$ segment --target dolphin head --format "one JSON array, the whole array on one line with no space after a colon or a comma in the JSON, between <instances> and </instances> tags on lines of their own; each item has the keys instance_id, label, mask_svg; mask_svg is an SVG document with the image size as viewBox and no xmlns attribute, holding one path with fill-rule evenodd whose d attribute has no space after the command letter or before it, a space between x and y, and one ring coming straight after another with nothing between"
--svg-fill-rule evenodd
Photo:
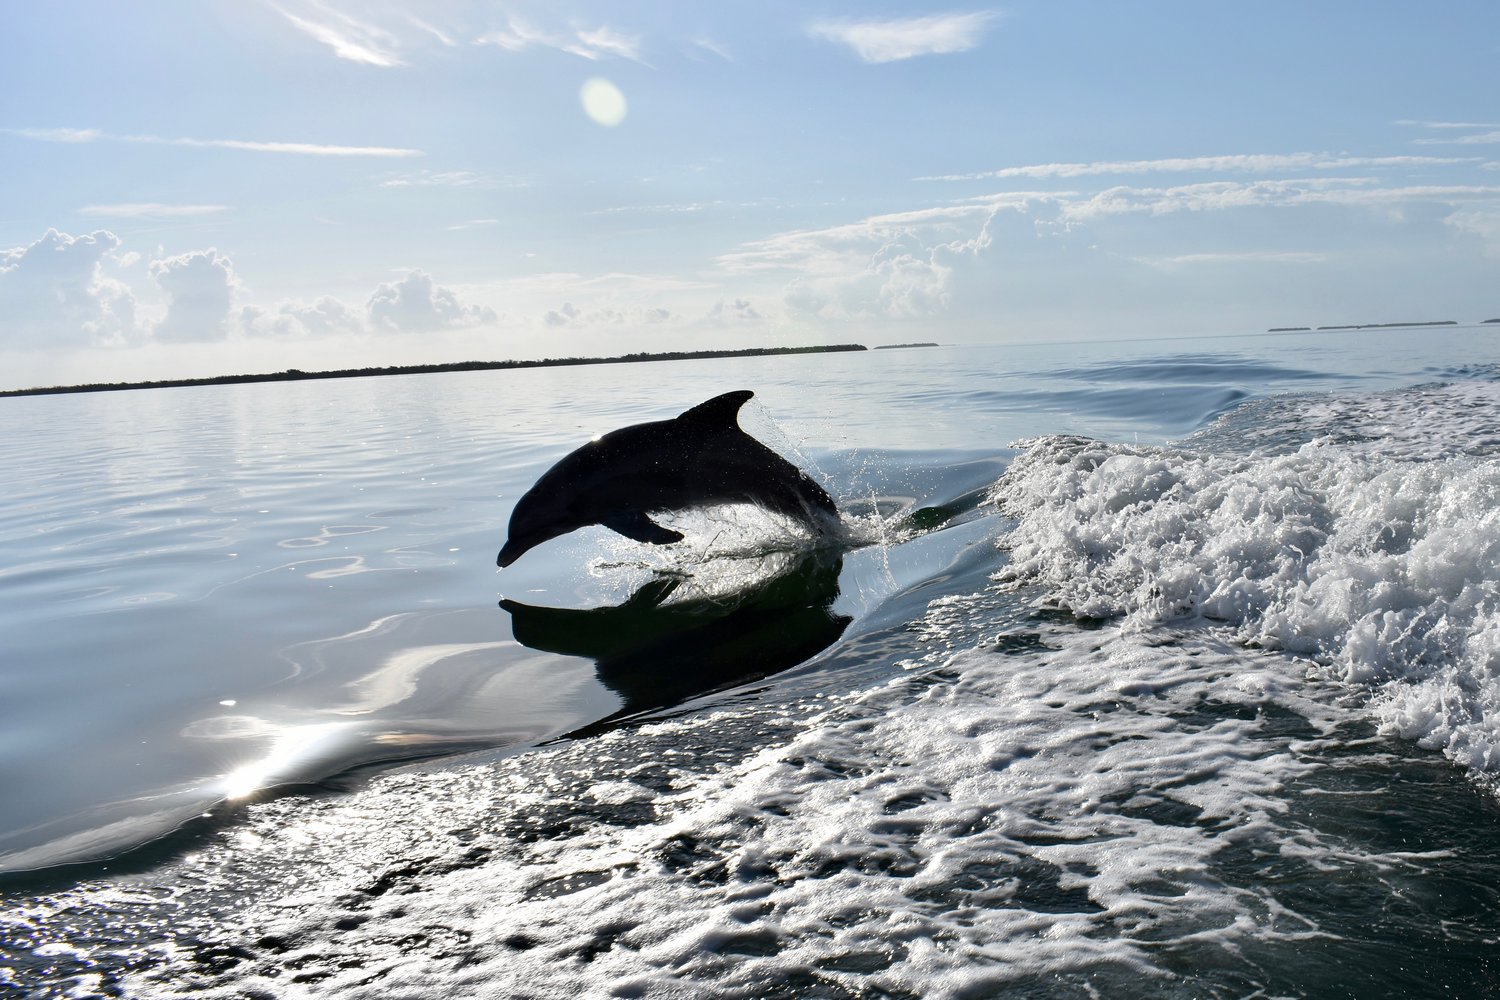
<instances>
[{"instance_id":1,"label":"dolphin head","mask_svg":"<svg viewBox=\"0 0 1500 1000\"><path fill-rule=\"evenodd\" d=\"M580 516L566 505L559 504L549 490L543 490L540 483L519 499L513 511L509 524L507 540L497 557L497 566L504 568L510 565L531 549L551 539L568 533L590 522L588 518Z\"/></svg>"}]
</instances>

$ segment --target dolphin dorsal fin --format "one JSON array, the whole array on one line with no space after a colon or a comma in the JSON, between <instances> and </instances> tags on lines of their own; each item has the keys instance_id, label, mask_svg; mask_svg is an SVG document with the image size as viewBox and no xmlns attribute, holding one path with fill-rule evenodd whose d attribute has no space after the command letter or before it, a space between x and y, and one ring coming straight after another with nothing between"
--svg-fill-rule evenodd
<instances>
[{"instance_id":1,"label":"dolphin dorsal fin","mask_svg":"<svg viewBox=\"0 0 1500 1000\"><path fill-rule=\"evenodd\" d=\"M742 405L754 395L752 390L738 390L722 394L683 412L677 419L722 426L737 427L737 415Z\"/></svg>"}]
</instances>

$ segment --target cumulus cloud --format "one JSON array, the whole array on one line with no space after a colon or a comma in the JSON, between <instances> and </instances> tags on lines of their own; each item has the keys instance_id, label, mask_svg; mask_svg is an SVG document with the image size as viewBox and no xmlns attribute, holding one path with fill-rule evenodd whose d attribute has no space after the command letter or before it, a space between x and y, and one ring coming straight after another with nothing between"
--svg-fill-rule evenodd
<instances>
[{"instance_id":1,"label":"cumulus cloud","mask_svg":"<svg viewBox=\"0 0 1500 1000\"><path fill-rule=\"evenodd\" d=\"M330 296L323 296L310 303L291 301L281 303L273 310L258 306L245 306L240 313L240 328L245 335L304 338L341 333L360 333L367 329L362 316L338 299Z\"/></svg>"},{"instance_id":2,"label":"cumulus cloud","mask_svg":"<svg viewBox=\"0 0 1500 1000\"><path fill-rule=\"evenodd\" d=\"M162 341L183 342L220 340L227 336L233 301L239 287L230 260L211 248L155 260L150 265L149 273L167 297L167 311L153 329L154 335Z\"/></svg>"},{"instance_id":3,"label":"cumulus cloud","mask_svg":"<svg viewBox=\"0 0 1500 1000\"><path fill-rule=\"evenodd\" d=\"M1018 197L996 199L995 203L947 206L870 217L859 222L824 229L789 232L752 243L717 259L731 273L745 275L785 273L790 277L785 289L785 306L795 317L825 319L906 319L940 314L950 306L956 268L967 267L992 244L992 221L1002 211L1013 215L1031 199Z\"/></svg>"},{"instance_id":4,"label":"cumulus cloud","mask_svg":"<svg viewBox=\"0 0 1500 1000\"><path fill-rule=\"evenodd\" d=\"M374 329L404 332L450 329L497 322L497 316L493 309L483 306L462 304L452 290L435 285L431 277L419 269L414 269L398 282L380 284L367 302L367 314L371 325Z\"/></svg>"},{"instance_id":5,"label":"cumulus cloud","mask_svg":"<svg viewBox=\"0 0 1500 1000\"><path fill-rule=\"evenodd\" d=\"M997 15L992 12L967 12L888 20L841 20L817 22L807 28L809 35L847 46L867 63L883 63L903 60L923 55L956 53L974 49Z\"/></svg>"},{"instance_id":6,"label":"cumulus cloud","mask_svg":"<svg viewBox=\"0 0 1500 1000\"><path fill-rule=\"evenodd\" d=\"M667 308L648 306L606 306L584 309L566 301L559 309L548 311L543 318L544 323L551 327L564 327L587 328L611 326L640 326L664 323L672 319L673 314Z\"/></svg>"},{"instance_id":7,"label":"cumulus cloud","mask_svg":"<svg viewBox=\"0 0 1500 1000\"><path fill-rule=\"evenodd\" d=\"M963 258L977 256L990 244L988 225L982 226L974 238L931 243L914 232L906 232L878 247L859 267L851 267L840 273L813 275L794 279L786 289L785 301L789 312L795 316L832 320L845 319L908 319L939 315L948 309L954 289L955 264Z\"/></svg>"},{"instance_id":8,"label":"cumulus cloud","mask_svg":"<svg viewBox=\"0 0 1500 1000\"><path fill-rule=\"evenodd\" d=\"M764 315L754 307L748 299L737 298L731 301L718 300L709 311L708 318L712 323L723 324L759 323L765 320Z\"/></svg>"},{"instance_id":9,"label":"cumulus cloud","mask_svg":"<svg viewBox=\"0 0 1500 1000\"><path fill-rule=\"evenodd\" d=\"M1469 209L1456 212L1444 220L1447 225L1460 232L1479 237L1483 241L1486 255L1492 258L1500 258L1500 210Z\"/></svg>"},{"instance_id":10,"label":"cumulus cloud","mask_svg":"<svg viewBox=\"0 0 1500 1000\"><path fill-rule=\"evenodd\" d=\"M8 347L74 347L97 343L119 342L129 338L135 327L135 299L126 284L104 275L103 264L120 244L120 239L105 229L75 237L50 228L42 238L27 246L0 251L0 334Z\"/></svg>"}]
</instances>

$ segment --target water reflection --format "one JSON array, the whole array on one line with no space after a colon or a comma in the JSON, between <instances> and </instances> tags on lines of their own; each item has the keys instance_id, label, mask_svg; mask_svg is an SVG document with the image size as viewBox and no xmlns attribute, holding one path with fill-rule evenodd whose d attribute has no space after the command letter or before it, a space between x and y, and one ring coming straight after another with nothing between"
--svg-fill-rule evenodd
<instances>
[{"instance_id":1,"label":"water reflection","mask_svg":"<svg viewBox=\"0 0 1500 1000\"><path fill-rule=\"evenodd\" d=\"M853 619L830 610L838 596L842 557L838 552L821 551L808 553L778 553L750 561L715 561L713 574L695 577L661 574L646 582L621 605L586 609L533 606L506 598L499 605L510 614L515 641L536 650L593 660L599 680L622 697L624 703L616 712L570 735L586 735L604 730L621 719L682 703L696 696L775 674L806 661L837 641Z\"/></svg>"}]
</instances>

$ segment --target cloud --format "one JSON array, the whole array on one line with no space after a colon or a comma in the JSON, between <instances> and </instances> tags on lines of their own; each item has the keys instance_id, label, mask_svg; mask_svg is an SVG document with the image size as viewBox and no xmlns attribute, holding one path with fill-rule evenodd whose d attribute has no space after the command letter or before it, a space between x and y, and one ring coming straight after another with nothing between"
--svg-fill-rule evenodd
<instances>
[{"instance_id":1,"label":"cloud","mask_svg":"<svg viewBox=\"0 0 1500 1000\"><path fill-rule=\"evenodd\" d=\"M376 146L354 146L312 143L229 139L169 138L146 134L114 135L95 129L84 130L47 128L43 129L8 129L7 133L39 141L73 143L85 143L99 141L176 146L196 148L219 148L245 151L320 156L402 158L424 156L422 149Z\"/></svg>"},{"instance_id":2,"label":"cloud","mask_svg":"<svg viewBox=\"0 0 1500 1000\"><path fill-rule=\"evenodd\" d=\"M792 231L753 241L715 258L719 266L734 275L787 271L808 275L845 275L854 269L863 269L882 248L908 242L916 233L933 243L959 240L1002 210L1022 211L1037 203L1057 201L1060 195L1036 192L1011 192L962 203L873 216L856 222L821 229Z\"/></svg>"},{"instance_id":3,"label":"cloud","mask_svg":"<svg viewBox=\"0 0 1500 1000\"><path fill-rule=\"evenodd\" d=\"M153 202L139 202L84 206L78 209L78 214L90 216L155 219L198 216L221 213L228 210L228 206L208 204L168 204Z\"/></svg>"},{"instance_id":4,"label":"cloud","mask_svg":"<svg viewBox=\"0 0 1500 1000\"><path fill-rule=\"evenodd\" d=\"M542 30L519 18L513 16L508 18L506 28L493 31L476 39L476 44L493 45L512 52L517 52L536 47L551 48L594 61L610 57L622 58L644 64L639 37L624 34L606 26L590 29L571 29L564 34Z\"/></svg>"},{"instance_id":5,"label":"cloud","mask_svg":"<svg viewBox=\"0 0 1500 1000\"><path fill-rule=\"evenodd\" d=\"M101 137L102 133L97 129L47 128L23 128L19 129L0 129L5 133L42 141L65 143L87 143Z\"/></svg>"},{"instance_id":6,"label":"cloud","mask_svg":"<svg viewBox=\"0 0 1500 1000\"><path fill-rule=\"evenodd\" d=\"M843 20L816 22L807 29L808 35L848 46L866 63L883 63L903 60L923 55L956 53L975 49L989 25L999 17L993 11L945 14L906 19L853 21Z\"/></svg>"},{"instance_id":7,"label":"cloud","mask_svg":"<svg viewBox=\"0 0 1500 1000\"><path fill-rule=\"evenodd\" d=\"M1227 264L1235 265L1249 263L1282 263L1295 265L1323 263L1330 259L1330 254L1315 252L1281 251L1249 251L1243 252L1194 253L1163 257L1138 257L1132 259L1152 267L1171 268L1185 266Z\"/></svg>"},{"instance_id":8,"label":"cloud","mask_svg":"<svg viewBox=\"0 0 1500 1000\"><path fill-rule=\"evenodd\" d=\"M830 320L863 319L905 319L935 316L947 311L952 299L956 259L977 254L990 244L986 225L973 240L930 243L910 231L880 246L858 267L839 273L813 275L794 279L785 292L785 303L792 316Z\"/></svg>"},{"instance_id":9,"label":"cloud","mask_svg":"<svg viewBox=\"0 0 1500 1000\"><path fill-rule=\"evenodd\" d=\"M1424 138L1412 140L1416 145L1475 145L1500 143L1500 123L1433 121L1425 121L1402 119L1394 124L1442 131L1465 130L1475 134L1453 138Z\"/></svg>"},{"instance_id":10,"label":"cloud","mask_svg":"<svg viewBox=\"0 0 1500 1000\"><path fill-rule=\"evenodd\" d=\"M434 38L443 46L449 48L457 47L457 43L452 36L426 21L413 16L408 16L407 20L411 24Z\"/></svg>"},{"instance_id":11,"label":"cloud","mask_svg":"<svg viewBox=\"0 0 1500 1000\"><path fill-rule=\"evenodd\" d=\"M788 319L822 323L856 322L871 330L941 319L956 336L991 337L1000 326L1043 336L1109 310L1120 317L1162 316L1161 302L1173 302L1173 315L1217 322L1278 322L1272 307L1313 303L1334 288L1349 301L1400 301L1431 292L1397 273L1415 253L1441 264L1442 278L1462 299L1500 252L1500 185L1479 158L1338 155L1305 153L1037 165L987 173L985 178L1055 178L1060 190L999 191L819 228L783 232L741 244L714 259L736 288L759 296L780 291ZM1174 183L1119 184L1120 174L1158 172ZM1249 177L1212 176L1215 172L1266 171ZM1197 169L1208 177L1172 176Z\"/></svg>"},{"instance_id":12,"label":"cloud","mask_svg":"<svg viewBox=\"0 0 1500 1000\"><path fill-rule=\"evenodd\" d=\"M396 174L381 181L379 186L385 188L424 187L487 188L501 186L502 182L490 176L467 170L443 171L420 170ZM504 186L517 187L524 186L518 181L510 180L504 182Z\"/></svg>"},{"instance_id":13,"label":"cloud","mask_svg":"<svg viewBox=\"0 0 1500 1000\"><path fill-rule=\"evenodd\" d=\"M788 313L797 318L827 320L868 319L907 319L941 314L951 305L956 270L967 267L993 243L992 224L1000 213L1019 216L1019 210L1034 200L1031 196L998 197L992 204L965 204L881 215L841 226L785 233L751 243L718 258L719 265L731 273L741 275L786 273L790 278L783 295Z\"/></svg>"},{"instance_id":14,"label":"cloud","mask_svg":"<svg viewBox=\"0 0 1500 1000\"><path fill-rule=\"evenodd\" d=\"M271 5L296 28L316 40L332 48L338 59L384 68L400 67L408 64L396 54L399 44L394 35L369 22L360 20L321 3L309 2L304 17L278 6Z\"/></svg>"},{"instance_id":15,"label":"cloud","mask_svg":"<svg viewBox=\"0 0 1500 1000\"><path fill-rule=\"evenodd\" d=\"M759 323L765 321L765 316L753 306L749 300L742 298L737 298L727 303L723 299L717 300L706 317L713 323L725 325L739 323Z\"/></svg>"},{"instance_id":16,"label":"cloud","mask_svg":"<svg viewBox=\"0 0 1500 1000\"><path fill-rule=\"evenodd\" d=\"M1446 224L1458 231L1478 237L1483 241L1486 255L1493 258L1500 258L1500 210L1482 210L1472 209L1456 212L1444 220Z\"/></svg>"},{"instance_id":17,"label":"cloud","mask_svg":"<svg viewBox=\"0 0 1500 1000\"><path fill-rule=\"evenodd\" d=\"M733 54L727 46L710 37L698 37L691 40L688 52L690 57L697 58L699 52L707 52L726 62L735 62Z\"/></svg>"},{"instance_id":18,"label":"cloud","mask_svg":"<svg viewBox=\"0 0 1500 1000\"><path fill-rule=\"evenodd\" d=\"M1479 157L1386 156L1380 157L1343 157L1322 153L1303 152L1290 154L1247 154L1121 161L1034 164L974 173L918 177L918 181L963 181L1018 178L1073 178L1085 176L1186 172L1280 172L1294 170L1334 170L1391 167L1445 166L1479 162Z\"/></svg>"},{"instance_id":19,"label":"cloud","mask_svg":"<svg viewBox=\"0 0 1500 1000\"><path fill-rule=\"evenodd\" d=\"M607 27L601 27L593 30L581 30L576 33L577 44L568 46L563 50L593 60L609 55L634 61L642 62L639 37L625 35Z\"/></svg>"},{"instance_id":20,"label":"cloud","mask_svg":"<svg viewBox=\"0 0 1500 1000\"><path fill-rule=\"evenodd\" d=\"M1118 186L1064 205L1063 216L1072 220L1084 220L1101 216L1141 213L1160 215L1181 212L1205 212L1254 207L1278 207L1320 205L1387 207L1416 203L1458 204L1500 198L1500 185L1425 185L1379 186L1373 178L1353 178L1209 182L1161 188Z\"/></svg>"},{"instance_id":21,"label":"cloud","mask_svg":"<svg viewBox=\"0 0 1500 1000\"><path fill-rule=\"evenodd\" d=\"M663 323L673 319L673 314L667 308L638 305L622 307L606 306L584 310L570 302L565 302L559 309L547 311L542 320L549 327L591 328L609 326L617 327L624 326L636 327Z\"/></svg>"},{"instance_id":22,"label":"cloud","mask_svg":"<svg viewBox=\"0 0 1500 1000\"><path fill-rule=\"evenodd\" d=\"M257 306L245 306L240 313L240 329L247 335L303 338L343 333L358 333L367 331L362 316L339 300L330 296L322 296L310 304L297 301L283 302L273 311Z\"/></svg>"},{"instance_id":23,"label":"cloud","mask_svg":"<svg viewBox=\"0 0 1500 1000\"><path fill-rule=\"evenodd\" d=\"M167 297L167 312L152 330L157 339L172 342L189 342L223 340L227 334L232 305L240 286L229 259L218 254L216 249L211 248L155 260L150 265L149 273Z\"/></svg>"},{"instance_id":24,"label":"cloud","mask_svg":"<svg viewBox=\"0 0 1500 1000\"><path fill-rule=\"evenodd\" d=\"M1398 125L1423 127L1431 129L1493 129L1500 128L1500 123L1449 122L1445 121L1427 121L1404 119L1393 122Z\"/></svg>"},{"instance_id":25,"label":"cloud","mask_svg":"<svg viewBox=\"0 0 1500 1000\"><path fill-rule=\"evenodd\" d=\"M103 274L102 265L121 243L113 233L103 230L75 237L50 228L42 238L27 246L0 251L0 335L8 347L75 347L91 344L125 342L135 330L135 299L126 285Z\"/></svg>"},{"instance_id":26,"label":"cloud","mask_svg":"<svg viewBox=\"0 0 1500 1000\"><path fill-rule=\"evenodd\" d=\"M376 329L406 332L457 328L497 322L497 315L490 307L462 304L452 290L435 285L431 277L419 269L414 269L398 282L380 284L367 302L367 312L371 326Z\"/></svg>"},{"instance_id":27,"label":"cloud","mask_svg":"<svg viewBox=\"0 0 1500 1000\"><path fill-rule=\"evenodd\" d=\"M721 270L743 279L784 277L787 308L796 315L819 317L914 317L948 310L962 273L978 258L989 254L997 225L1010 227L1008 246L1029 248L1022 269L1034 268L1044 245L1041 238L1074 237L1098 225L1131 217L1201 216L1211 213L1268 209L1309 209L1321 206L1367 210L1390 222L1420 206L1471 209L1500 201L1500 185L1388 184L1373 176L1202 182L1171 186L1112 186L1099 191L1001 192L930 207L874 216L837 226L780 233L742 245L715 258ZM1299 255L1283 248L1250 247L1231 250L1244 265L1318 263L1319 246ZM1145 257L1137 250L1121 256L1139 263L1182 265L1230 259L1222 255L1173 254L1170 249ZM1453 226L1475 232L1484 231L1483 215L1457 216ZM1130 231L1132 240L1142 240L1149 231L1138 227ZM1070 238L1075 254L1084 251L1084 239Z\"/></svg>"},{"instance_id":28,"label":"cloud","mask_svg":"<svg viewBox=\"0 0 1500 1000\"><path fill-rule=\"evenodd\" d=\"M1500 143L1500 131L1491 131L1489 132L1472 134L1451 139L1442 139L1430 138L1412 140L1417 145L1466 145L1495 144Z\"/></svg>"},{"instance_id":29,"label":"cloud","mask_svg":"<svg viewBox=\"0 0 1500 1000\"><path fill-rule=\"evenodd\" d=\"M351 146L331 144L223 139L206 139L184 138L167 139L153 136L119 136L122 142L164 144L200 148L218 148L247 151L319 156L402 158L424 156L423 151L411 148L374 146Z\"/></svg>"}]
</instances>

